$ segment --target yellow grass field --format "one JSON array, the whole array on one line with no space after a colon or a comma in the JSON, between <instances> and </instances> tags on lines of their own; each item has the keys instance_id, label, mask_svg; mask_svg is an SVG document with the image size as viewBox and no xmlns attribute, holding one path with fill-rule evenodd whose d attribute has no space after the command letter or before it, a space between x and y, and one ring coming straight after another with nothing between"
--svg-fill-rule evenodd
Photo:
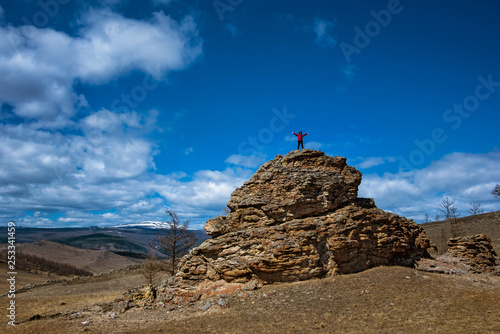
<instances>
[{"instance_id":1,"label":"yellow grass field","mask_svg":"<svg viewBox=\"0 0 500 334\"><path fill-rule=\"evenodd\" d=\"M216 333L453 333L500 333L500 277L484 275L454 276L421 272L411 268L395 267L379 267L360 273L304 282L272 285L255 291L227 295L228 307L215 306L206 311L201 310L206 300L188 304L171 311L165 308L151 310L134 308L113 318L101 313L78 315L79 310L94 303L110 302L128 288L141 283L142 278L136 274L116 276L70 285L58 284L30 290L16 296L16 320L22 322L13 328L4 322L3 327L6 333ZM7 298L3 296L0 300L3 306L7 304ZM37 315L42 319L27 321Z\"/></svg>"}]
</instances>

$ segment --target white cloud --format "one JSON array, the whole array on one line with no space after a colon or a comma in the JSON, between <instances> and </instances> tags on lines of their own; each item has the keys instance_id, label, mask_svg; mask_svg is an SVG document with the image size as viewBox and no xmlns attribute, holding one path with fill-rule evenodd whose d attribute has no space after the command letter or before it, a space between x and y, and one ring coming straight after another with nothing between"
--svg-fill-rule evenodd
<instances>
[{"instance_id":1,"label":"white cloud","mask_svg":"<svg viewBox=\"0 0 500 334\"><path fill-rule=\"evenodd\" d=\"M85 157L82 168L83 172L93 179L99 180L103 178L119 179L135 177L140 175L147 171L147 169L153 166L152 156L152 150L151 143L144 140L137 139L130 141L118 139L108 139L105 144L94 150L92 155Z\"/></svg>"},{"instance_id":2,"label":"white cloud","mask_svg":"<svg viewBox=\"0 0 500 334\"><path fill-rule=\"evenodd\" d=\"M336 40L330 33L335 25L335 22L320 18L316 17L314 21L312 29L316 36L315 43L321 46L326 47L334 47L338 44Z\"/></svg>"},{"instance_id":3,"label":"white cloud","mask_svg":"<svg viewBox=\"0 0 500 334\"><path fill-rule=\"evenodd\" d=\"M18 116L30 118L54 118L61 113L71 117L74 112L74 107L80 98L72 89L73 78L67 76L64 67L64 62L60 68L57 58L49 61L40 61L41 55L37 52L36 48L30 49L32 41L22 40L28 47L12 47L10 36L12 40L23 39L22 34L13 27L0 28L0 76L1 80L0 91L0 103L13 105ZM56 36L44 30L40 37L41 42L48 39L45 35ZM52 54L45 55L50 59Z\"/></svg>"},{"instance_id":4,"label":"white cloud","mask_svg":"<svg viewBox=\"0 0 500 334\"><path fill-rule=\"evenodd\" d=\"M12 105L15 114L22 117L39 119L52 120L61 115L68 117L74 116L76 105L87 105L84 96L73 91L76 79L83 83L102 84L134 70L139 70L149 74L160 81L166 73L186 68L199 57L202 51L202 43L198 36L197 26L192 17L188 16L180 22L175 21L161 12L155 12L149 21L143 21L126 18L108 9L89 9L79 20L80 29L78 36L74 37L49 28L41 29L30 27L30 34L26 33L28 27L0 27L0 104Z\"/></svg>"},{"instance_id":5,"label":"white cloud","mask_svg":"<svg viewBox=\"0 0 500 334\"><path fill-rule=\"evenodd\" d=\"M182 181L171 176L158 176L158 181L154 187L155 191L161 195L170 203L171 207L181 215L191 215L198 218L204 217L199 223L200 228L208 218L221 214L230 198L230 194L238 187L251 177L252 172L246 169L235 168L222 171L214 171L206 170L197 172L191 180Z\"/></svg>"},{"instance_id":6,"label":"white cloud","mask_svg":"<svg viewBox=\"0 0 500 334\"><path fill-rule=\"evenodd\" d=\"M103 131L107 133L115 132L123 129L123 126L126 126L127 130L135 129L139 129L146 132L151 130L151 122L156 122L156 118L158 115L158 111L152 110L146 115L140 114L134 111L123 113L115 113L106 109L101 109L101 110L86 117L80 121L82 127L88 131L95 130Z\"/></svg>"},{"instance_id":7,"label":"white cloud","mask_svg":"<svg viewBox=\"0 0 500 334\"><path fill-rule=\"evenodd\" d=\"M355 165L358 168L362 169L366 169L384 164L388 162L395 162L397 158L391 157L370 157L366 158L361 158L362 160L363 161Z\"/></svg>"},{"instance_id":8,"label":"white cloud","mask_svg":"<svg viewBox=\"0 0 500 334\"><path fill-rule=\"evenodd\" d=\"M194 226L201 228L207 219L222 213L231 193L252 175L251 171L237 167L219 171L206 170L197 172L191 177L183 173L164 175L157 173L153 159L156 153L154 141L146 135L149 127L154 127L156 113L150 113L148 117L134 113L116 114L106 110L102 110L72 124L72 128L82 130L65 133L38 129L30 124L12 125L0 125L0 177L0 221L14 219L25 226L60 226L69 224L73 226L101 225L148 220L163 220L166 206L178 212L180 216L192 220ZM50 217L50 212L57 212L63 215L56 218ZM33 211L32 215L24 214Z\"/></svg>"},{"instance_id":9,"label":"white cloud","mask_svg":"<svg viewBox=\"0 0 500 334\"><path fill-rule=\"evenodd\" d=\"M71 125L82 132L65 133L38 129L30 124L13 125L0 125L0 196L0 219L5 220L20 216L19 223L24 225L53 226L72 224L76 226L110 224L164 219L164 210L166 206L176 210L183 219L190 219L195 227L201 228L207 219L222 213L232 191L251 177L252 170L235 167L220 171L200 171L191 176L182 173L163 175L156 172L153 159L156 151L154 142L145 135L149 128L154 128L157 114L153 112L147 116L141 116L134 113L114 114L106 110L101 110ZM378 207L421 221L425 212L433 217L443 196L448 196L454 200L462 215L466 214L472 200L478 201L487 210L498 210L499 201L489 194L496 183L500 183L500 152L493 152L488 154L451 154L423 169L401 174L370 175L365 173L360 189L360 196L375 198ZM262 163L265 157L232 155L226 162L239 166L254 168ZM360 162L366 166L393 159L372 157ZM62 217L50 218L50 212L62 212ZM23 212L34 212L23 217Z\"/></svg>"},{"instance_id":10,"label":"white cloud","mask_svg":"<svg viewBox=\"0 0 500 334\"><path fill-rule=\"evenodd\" d=\"M187 17L179 23L167 16L162 12L155 12L148 22L129 19L108 10L91 10L85 14L81 20L82 27L81 32L82 37L77 42L77 76L83 80L91 82L105 82L117 75L129 72L134 69L138 69L150 74L158 80L165 72L183 69L197 58L201 53L201 42L198 38L197 27L192 17Z\"/></svg>"},{"instance_id":11,"label":"white cloud","mask_svg":"<svg viewBox=\"0 0 500 334\"><path fill-rule=\"evenodd\" d=\"M145 132L130 130L130 124L135 124L137 116L133 113L126 115L120 115L120 121L115 120L113 131L96 128L91 132L88 119L94 119L103 113L97 113L77 123L73 123L73 128L83 129L83 135L76 132L69 134L37 129L29 124L0 126L0 140L4 143L0 147L0 195L2 211L21 210L32 211L36 206L47 211L57 208L81 208L106 207L107 198L106 193L122 186L120 182L145 176L148 170L154 169L153 157L156 151L154 143L143 137ZM120 196L112 200L114 204L126 198L128 192L121 192ZM143 119L141 124L144 129L150 121ZM114 183L118 185L106 186ZM98 194L104 195L100 199ZM155 117L154 112L150 117Z\"/></svg>"},{"instance_id":12,"label":"white cloud","mask_svg":"<svg viewBox=\"0 0 500 334\"><path fill-rule=\"evenodd\" d=\"M258 154L256 155L251 155L247 156L238 154L233 154L224 161L227 163L233 164L235 165L250 168L254 168L258 167L266 161L266 157L263 155Z\"/></svg>"},{"instance_id":13,"label":"white cloud","mask_svg":"<svg viewBox=\"0 0 500 334\"><path fill-rule=\"evenodd\" d=\"M163 219L166 205L178 211L179 215L191 218L200 227L209 217L221 213L232 191L249 177L248 170L236 167L222 171L201 171L190 177L183 173L161 175L156 170L154 158L158 152L153 134L163 130L157 126L158 111L152 109L148 114L132 111L125 112L103 109L93 112L84 96L76 92L76 84L101 84L138 70L160 80L170 72L185 69L202 54L202 43L198 35L198 27L191 16L178 22L161 12L155 12L148 21L128 19L108 9L88 9L77 23L78 30L73 36L49 28L39 29L32 27L0 27L0 106L29 121L19 124L0 123L0 220L17 219L22 225L41 226L73 225L78 226ZM181 110L172 116L172 123L186 116L187 110ZM106 5L118 5L119 1L106 1ZM13 116L8 112L1 117L5 120ZM185 154L191 153L193 148L187 147ZM86 109L77 115L77 108ZM169 1L156 1L165 5ZM79 115L87 115L77 120Z\"/></svg>"},{"instance_id":14,"label":"white cloud","mask_svg":"<svg viewBox=\"0 0 500 334\"><path fill-rule=\"evenodd\" d=\"M492 152L487 154L454 153L446 156L426 168L405 173L395 174L386 173L382 176L365 174L360 187L360 196L374 198L379 207L403 215L420 220L426 212L433 218L436 213L442 197L447 196L456 201L455 205L462 215L466 215L472 201L478 201L487 211L494 210L499 210L499 204L490 193L496 183L500 183L500 152Z\"/></svg>"},{"instance_id":15,"label":"white cloud","mask_svg":"<svg viewBox=\"0 0 500 334\"><path fill-rule=\"evenodd\" d=\"M319 142L315 141L311 141L307 142L306 140L306 143L304 145L305 148L308 148L312 150L320 150L323 146L323 144Z\"/></svg>"}]
</instances>

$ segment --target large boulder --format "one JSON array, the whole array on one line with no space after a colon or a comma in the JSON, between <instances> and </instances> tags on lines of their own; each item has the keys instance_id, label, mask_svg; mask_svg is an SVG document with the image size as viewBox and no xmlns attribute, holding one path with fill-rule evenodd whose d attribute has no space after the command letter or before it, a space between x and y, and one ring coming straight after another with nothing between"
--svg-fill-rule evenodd
<instances>
[{"instance_id":1,"label":"large boulder","mask_svg":"<svg viewBox=\"0 0 500 334\"><path fill-rule=\"evenodd\" d=\"M422 228L411 220L378 209L371 199L357 198L358 187L361 181L361 172L347 165L344 157L330 157L319 151L305 149L293 151L286 155L277 157L261 166L249 181L234 191L228 204L231 213L208 220L204 229L213 237L194 249L181 260L178 280L187 286L205 280L216 281L222 279L228 282L243 283L254 280L266 283L302 280L356 272L380 265L396 265L413 266L418 259L428 257L432 247Z\"/></svg>"}]
</instances>

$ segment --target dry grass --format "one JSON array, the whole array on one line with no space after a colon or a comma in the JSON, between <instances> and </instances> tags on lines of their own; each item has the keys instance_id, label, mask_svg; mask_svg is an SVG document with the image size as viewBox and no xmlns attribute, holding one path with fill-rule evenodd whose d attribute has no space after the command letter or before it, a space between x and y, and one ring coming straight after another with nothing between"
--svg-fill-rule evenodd
<instances>
[{"instance_id":1,"label":"dry grass","mask_svg":"<svg viewBox=\"0 0 500 334\"><path fill-rule=\"evenodd\" d=\"M30 273L19 270L17 270L16 281L16 287L19 288L28 284L40 283L48 280L52 280L60 278L62 276L43 274L38 274ZM0 295L8 291L9 285L7 281L8 276L7 274L8 270L7 263L0 262Z\"/></svg>"},{"instance_id":2,"label":"dry grass","mask_svg":"<svg viewBox=\"0 0 500 334\"><path fill-rule=\"evenodd\" d=\"M31 243L16 244L16 250L26 254L35 255L51 261L67 264L96 273L101 273L120 268L134 264L141 263L141 260L121 256L106 250L97 250L83 249L48 241L39 241ZM5 249L8 244L0 244L0 249Z\"/></svg>"},{"instance_id":3,"label":"dry grass","mask_svg":"<svg viewBox=\"0 0 500 334\"><path fill-rule=\"evenodd\" d=\"M408 268L396 267L380 267L360 273L319 280L269 286L256 291L228 295L229 308L215 306L205 312L200 310L206 301L201 301L170 312L166 308L153 310L132 309L111 320L99 313L77 318L63 316L25 322L13 328L7 328L7 333L138 333L307 333L311 332L330 333L500 333L500 277L476 275L472 276L453 276L425 273ZM92 303L110 301L138 278L125 276L107 281L70 286L55 286L33 290L19 295L19 320L26 319L35 314L47 315L71 311Z\"/></svg>"},{"instance_id":4,"label":"dry grass","mask_svg":"<svg viewBox=\"0 0 500 334\"><path fill-rule=\"evenodd\" d=\"M69 316L92 304L110 302L128 289L147 283L138 271L125 271L99 277L90 277L68 283L52 285L34 289L16 295L16 321L25 321L14 328L7 326L6 316L0 314L4 320L0 327L0 331L8 333L167 333L454 333L500 333L500 277L479 275L453 276L420 272L410 268L394 267L380 267L360 273L304 282L267 286L259 290L241 294L228 294L229 308L214 306L207 311L201 311L206 299L169 312L167 308L149 310L133 308L113 319L98 313L74 317ZM500 250L500 212L471 217L465 217L453 222L437 222L423 225L431 239L442 248L448 237L484 233L490 237L495 248ZM18 273L18 286L46 280L46 276L23 273ZM0 297L0 304L4 312L8 301L8 297ZM0 286L4 291L7 287L6 279L3 274ZM36 314L42 316L41 320L26 321ZM168 276L158 277L157 283ZM2 275L7 269L0 266Z\"/></svg>"},{"instance_id":5,"label":"dry grass","mask_svg":"<svg viewBox=\"0 0 500 334\"><path fill-rule=\"evenodd\" d=\"M454 237L481 234L486 234L491 240L493 248L500 254L500 211L459 218L455 220L447 220L423 224L421 225L425 230L430 239L437 245L439 255L447 251L447 239Z\"/></svg>"}]
</instances>

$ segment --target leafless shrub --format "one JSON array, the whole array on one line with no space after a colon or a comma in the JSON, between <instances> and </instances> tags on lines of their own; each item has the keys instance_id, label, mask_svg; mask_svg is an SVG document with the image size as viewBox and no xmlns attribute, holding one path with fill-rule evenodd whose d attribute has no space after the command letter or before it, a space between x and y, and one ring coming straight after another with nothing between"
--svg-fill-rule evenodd
<instances>
[{"instance_id":1,"label":"leafless shrub","mask_svg":"<svg viewBox=\"0 0 500 334\"><path fill-rule=\"evenodd\" d=\"M166 212L169 217L169 221L167 221L168 228L162 228L153 239L151 243L149 243L150 247L167 256L171 266L171 274L174 275L176 271L179 260L183 256L194 246L197 240L194 233L188 230L189 225L189 221L187 220L182 224L179 219L176 212L167 209Z\"/></svg>"}]
</instances>

